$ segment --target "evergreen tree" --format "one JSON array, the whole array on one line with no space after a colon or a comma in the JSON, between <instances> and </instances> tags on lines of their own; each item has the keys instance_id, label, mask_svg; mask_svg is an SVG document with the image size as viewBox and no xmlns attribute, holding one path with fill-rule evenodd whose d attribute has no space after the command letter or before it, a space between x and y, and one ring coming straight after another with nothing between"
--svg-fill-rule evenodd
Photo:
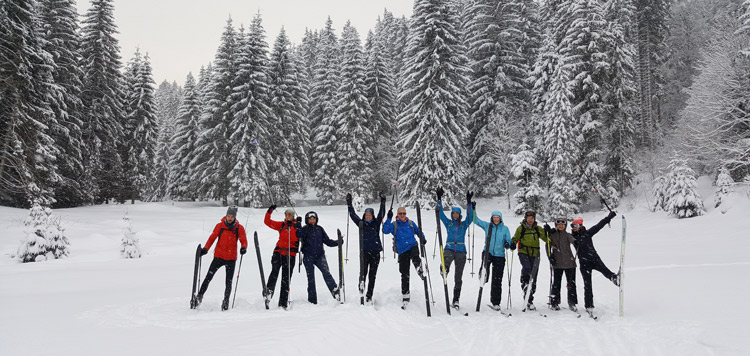
<instances>
[{"instance_id":1,"label":"evergreen tree","mask_svg":"<svg viewBox=\"0 0 750 356\"><path fill-rule=\"evenodd\" d=\"M651 207L651 211L666 210L666 205L668 200L667 191L667 176L658 176L654 181L654 185L652 190L652 194L655 199Z\"/></svg>"},{"instance_id":2,"label":"evergreen tree","mask_svg":"<svg viewBox=\"0 0 750 356\"><path fill-rule=\"evenodd\" d=\"M273 182L285 182L279 187L288 195L295 191L303 191L309 170L309 162L307 153L310 146L309 133L309 125L307 119L307 96L303 77L304 65L299 55L292 52L291 44L283 27L274 43L270 61L269 78L270 105L275 123L282 131L281 135L268 135L268 140L271 144L270 149L274 149L273 172Z\"/></svg>"},{"instance_id":3,"label":"evergreen tree","mask_svg":"<svg viewBox=\"0 0 750 356\"><path fill-rule=\"evenodd\" d=\"M80 64L80 37L78 31L78 14L73 0L44 0L39 2L39 15L42 25L43 49L50 54L53 61L52 76L59 95L55 95L51 104L58 126L51 128L51 135L60 151L57 164L61 179L55 187L55 207L74 207L93 201L90 177L82 177L84 171L83 162L83 153L84 145L81 134L83 124L81 120L82 104L81 99L83 74Z\"/></svg>"},{"instance_id":4,"label":"evergreen tree","mask_svg":"<svg viewBox=\"0 0 750 356\"><path fill-rule=\"evenodd\" d=\"M715 208L717 208L726 200L728 196L731 191L734 181L729 173L729 170L725 167L721 167L716 182L716 201ZM721 212L725 213L726 209Z\"/></svg>"},{"instance_id":5,"label":"evergreen tree","mask_svg":"<svg viewBox=\"0 0 750 356\"><path fill-rule=\"evenodd\" d=\"M339 196L347 193L351 193L358 209L368 200L368 194L372 193L373 149L375 142L376 122L373 118L373 113L366 95L365 72L363 54L359 36L355 29L348 20L343 29L340 47L342 51L340 78L340 85L336 95L337 99L333 113L333 121L337 139L334 143L334 153L339 163L332 169L336 172L335 181Z\"/></svg>"},{"instance_id":6,"label":"evergreen tree","mask_svg":"<svg viewBox=\"0 0 750 356\"><path fill-rule=\"evenodd\" d=\"M697 186L695 173L687 164L687 160L678 158L674 158L670 163L669 169L670 171L667 180L667 197L666 208L667 212L680 218L686 218L703 215L705 212L702 199L696 190Z\"/></svg>"},{"instance_id":7,"label":"evergreen tree","mask_svg":"<svg viewBox=\"0 0 750 356\"><path fill-rule=\"evenodd\" d=\"M124 115L123 110L124 95L122 86L123 80L120 70L121 65L118 40L113 36L118 32L114 20L114 11L113 0L92 0L91 5L84 18L83 22L81 52L82 56L81 62L84 74L82 99L83 103L83 141L87 144L83 167L89 170L84 172L84 176L93 176L92 192L96 195L96 202L108 202L111 198L122 197L122 158L118 149L112 149L125 140L122 125Z\"/></svg>"},{"instance_id":8,"label":"evergreen tree","mask_svg":"<svg viewBox=\"0 0 750 356\"><path fill-rule=\"evenodd\" d=\"M190 186L193 176L190 164L195 147L195 143L199 134L199 122L201 110L200 105L199 96L194 77L189 73L184 86L184 93L183 100L180 106L175 123L175 132L171 139L171 151L175 153L172 155L169 163L171 175L169 181L169 194L172 199L196 199L195 192L190 190Z\"/></svg>"},{"instance_id":9,"label":"evergreen tree","mask_svg":"<svg viewBox=\"0 0 750 356\"><path fill-rule=\"evenodd\" d=\"M60 223L60 219L53 216L51 208L46 208L41 205L39 201L34 201L30 210L28 218L24 221L25 231L25 237L15 256L22 262L37 262L62 258L68 256L70 243L64 233L64 229Z\"/></svg>"},{"instance_id":10,"label":"evergreen tree","mask_svg":"<svg viewBox=\"0 0 750 356\"><path fill-rule=\"evenodd\" d=\"M28 206L35 201L44 206L54 203L54 186L61 180L57 170L57 158L60 152L54 140L50 135L52 129L60 129L50 104L56 101L61 93L53 82L52 70L54 64L49 53L44 50L44 41L40 35L40 22L35 13L35 3L31 1L7 1L0 3L0 59L0 73L4 73L0 85L0 157L0 204L15 206Z\"/></svg>"},{"instance_id":11,"label":"evergreen tree","mask_svg":"<svg viewBox=\"0 0 750 356\"><path fill-rule=\"evenodd\" d=\"M404 152L400 170L403 174L401 181L403 189L400 193L406 204L418 201L426 205L434 202L430 192L440 185L446 190L445 205L454 204L454 196L464 189L466 171L462 163L466 161L467 153L465 148L467 107L464 90L468 77L467 59L456 28L457 16L445 1L435 0L417 0L414 5L414 15L412 19L406 51L406 62L403 74L405 82L399 100L406 105L398 118L399 146Z\"/></svg>"},{"instance_id":12,"label":"evergreen tree","mask_svg":"<svg viewBox=\"0 0 750 356\"><path fill-rule=\"evenodd\" d=\"M230 97L232 93L232 85L237 73L235 57L237 49L237 35L230 18L222 34L221 41L214 60L209 80L205 89L204 107L201 116L201 132L196 143L194 157L191 163L191 170L194 172L199 195L206 198L215 199L222 199L223 204L228 204L229 188L229 174L235 159L230 155L229 128L232 118Z\"/></svg>"},{"instance_id":13,"label":"evergreen tree","mask_svg":"<svg viewBox=\"0 0 750 356\"><path fill-rule=\"evenodd\" d=\"M123 258L129 259L134 258L140 258L142 254L141 253L140 248L138 244L139 241L134 231L132 222L128 215L127 210L123 219L123 236L121 240L121 245L120 252Z\"/></svg>"},{"instance_id":14,"label":"evergreen tree","mask_svg":"<svg viewBox=\"0 0 750 356\"><path fill-rule=\"evenodd\" d=\"M512 155L512 161L511 174L516 180L514 184L518 189L513 197L516 203L514 211L515 215L522 215L527 211L535 211L541 215L543 206L542 190L539 184L539 169L537 166L536 158L532 149L525 141L519 148L518 153Z\"/></svg>"},{"instance_id":15,"label":"evergreen tree","mask_svg":"<svg viewBox=\"0 0 750 356\"><path fill-rule=\"evenodd\" d=\"M229 174L230 194L239 202L259 208L268 195L266 177L269 173L267 162L272 162L274 158L270 151L261 150L256 141L270 136L269 132L274 121L269 104L267 49L260 13L254 17L248 36L238 36L238 50L234 58L237 74L234 80L231 111L234 115L229 127L230 135L230 150L232 158L232 168Z\"/></svg>"}]
</instances>

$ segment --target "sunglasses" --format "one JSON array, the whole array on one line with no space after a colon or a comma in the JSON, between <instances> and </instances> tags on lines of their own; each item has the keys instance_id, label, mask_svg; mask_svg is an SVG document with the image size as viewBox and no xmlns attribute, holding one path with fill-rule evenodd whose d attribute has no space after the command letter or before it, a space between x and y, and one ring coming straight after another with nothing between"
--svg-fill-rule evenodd
<instances>
[{"instance_id":1,"label":"sunglasses","mask_svg":"<svg viewBox=\"0 0 750 356\"><path fill-rule=\"evenodd\" d=\"M564 220L556 220L556 224L560 225L559 224L565 225L567 222Z\"/></svg>"},{"instance_id":2,"label":"sunglasses","mask_svg":"<svg viewBox=\"0 0 750 356\"><path fill-rule=\"evenodd\" d=\"M582 225L578 224L571 224L571 227L574 228L578 228Z\"/></svg>"},{"instance_id":3,"label":"sunglasses","mask_svg":"<svg viewBox=\"0 0 750 356\"><path fill-rule=\"evenodd\" d=\"M397 215L406 215L406 212L398 212Z\"/></svg>"}]
</instances>

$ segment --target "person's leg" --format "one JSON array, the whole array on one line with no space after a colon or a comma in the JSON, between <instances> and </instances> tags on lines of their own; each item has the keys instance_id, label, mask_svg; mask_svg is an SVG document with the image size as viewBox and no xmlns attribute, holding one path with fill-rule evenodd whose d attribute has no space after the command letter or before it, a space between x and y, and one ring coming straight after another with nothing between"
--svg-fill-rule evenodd
<instances>
[{"instance_id":1,"label":"person's leg","mask_svg":"<svg viewBox=\"0 0 750 356\"><path fill-rule=\"evenodd\" d=\"M500 305L502 297L502 281L505 264L505 257L500 257L490 256L492 261L491 268L492 274L491 281L491 298L490 300L492 305Z\"/></svg>"},{"instance_id":2,"label":"person's leg","mask_svg":"<svg viewBox=\"0 0 750 356\"><path fill-rule=\"evenodd\" d=\"M553 276L554 274L551 293L550 300L552 306L559 306L561 299L560 293L561 287L561 281L564 270L562 269L554 269Z\"/></svg>"},{"instance_id":3,"label":"person's leg","mask_svg":"<svg viewBox=\"0 0 750 356\"><path fill-rule=\"evenodd\" d=\"M236 260L226 260L224 264L226 266L225 270L226 274L225 289L224 297L222 305L222 310L227 310L229 307L229 300L231 295L232 289L232 285L236 263Z\"/></svg>"},{"instance_id":4,"label":"person's leg","mask_svg":"<svg viewBox=\"0 0 750 356\"><path fill-rule=\"evenodd\" d=\"M445 269L446 277L450 271L450 267L453 262L455 254L452 250L444 250L443 253L443 258L445 265Z\"/></svg>"},{"instance_id":5,"label":"person's leg","mask_svg":"<svg viewBox=\"0 0 750 356\"><path fill-rule=\"evenodd\" d=\"M519 253L518 255L522 268L520 276L520 283L523 294L525 300L528 290L528 285L529 285L532 268L533 267L531 262L532 260L527 254Z\"/></svg>"},{"instance_id":6,"label":"person's leg","mask_svg":"<svg viewBox=\"0 0 750 356\"><path fill-rule=\"evenodd\" d=\"M320 271L328 288L332 295L336 298L335 292L337 291L337 284L332 275L329 268L325 255L322 255L315 259L315 264Z\"/></svg>"},{"instance_id":7,"label":"person's leg","mask_svg":"<svg viewBox=\"0 0 750 356\"><path fill-rule=\"evenodd\" d=\"M594 306L593 300L592 277L592 266L587 263L581 262L580 270L584 284L584 298L585 308L593 308Z\"/></svg>"},{"instance_id":8,"label":"person's leg","mask_svg":"<svg viewBox=\"0 0 750 356\"><path fill-rule=\"evenodd\" d=\"M202 301L203 296L207 289L210 283L218 269L223 265L223 260L215 256L209 267L207 274L202 283L197 296L199 303Z\"/></svg>"},{"instance_id":9,"label":"person's leg","mask_svg":"<svg viewBox=\"0 0 750 356\"><path fill-rule=\"evenodd\" d=\"M411 255L410 251L406 251L398 256L399 270L401 277L401 290L403 299L407 301L409 300L409 293L410 265Z\"/></svg>"},{"instance_id":10,"label":"person's leg","mask_svg":"<svg viewBox=\"0 0 750 356\"><path fill-rule=\"evenodd\" d=\"M529 303L532 303L534 299L534 295L535 293L538 280L538 268L536 272L536 273L531 276L531 277L533 281L531 284L531 288L529 300ZM530 258L530 260L532 267L532 271L530 272L533 272L533 264L538 262L537 261L540 257L538 256L536 257Z\"/></svg>"},{"instance_id":11,"label":"person's leg","mask_svg":"<svg viewBox=\"0 0 750 356\"><path fill-rule=\"evenodd\" d=\"M613 282L614 284L618 285L617 280L617 274L614 273L609 269L607 267L601 259L602 258L596 258L598 259L594 262L593 269L599 271L606 278Z\"/></svg>"},{"instance_id":12,"label":"person's leg","mask_svg":"<svg viewBox=\"0 0 750 356\"><path fill-rule=\"evenodd\" d=\"M273 296L276 284L281 267L281 256L278 252L274 252L272 256L271 262L272 268L267 281L267 290L269 294L268 299L269 299Z\"/></svg>"},{"instance_id":13,"label":"person's leg","mask_svg":"<svg viewBox=\"0 0 750 356\"><path fill-rule=\"evenodd\" d=\"M288 302L291 274L290 272L293 270L294 266L295 256L285 256L281 255L281 286L279 302L279 306L284 307L284 308L288 307Z\"/></svg>"},{"instance_id":14,"label":"person's leg","mask_svg":"<svg viewBox=\"0 0 750 356\"><path fill-rule=\"evenodd\" d=\"M466 253L456 252L458 253L454 253L455 264L456 266L454 273L454 286L453 303L458 303L460 297L462 286L462 277L466 262Z\"/></svg>"},{"instance_id":15,"label":"person's leg","mask_svg":"<svg viewBox=\"0 0 750 356\"><path fill-rule=\"evenodd\" d=\"M367 264L369 265L368 286L366 297L368 300L372 299L376 278L377 272L379 266L380 260L380 252L373 252L368 255L368 259Z\"/></svg>"},{"instance_id":16,"label":"person's leg","mask_svg":"<svg viewBox=\"0 0 750 356\"><path fill-rule=\"evenodd\" d=\"M569 306L574 306L578 304L577 296L576 277L576 272L575 268L565 269L565 274L566 276L568 293L567 295L567 299Z\"/></svg>"},{"instance_id":17,"label":"person's leg","mask_svg":"<svg viewBox=\"0 0 750 356\"><path fill-rule=\"evenodd\" d=\"M307 288L308 300L310 303L317 304L317 297L315 281L314 264L313 257L308 254L304 254L302 258L303 264L305 268L307 277L308 284Z\"/></svg>"}]
</instances>

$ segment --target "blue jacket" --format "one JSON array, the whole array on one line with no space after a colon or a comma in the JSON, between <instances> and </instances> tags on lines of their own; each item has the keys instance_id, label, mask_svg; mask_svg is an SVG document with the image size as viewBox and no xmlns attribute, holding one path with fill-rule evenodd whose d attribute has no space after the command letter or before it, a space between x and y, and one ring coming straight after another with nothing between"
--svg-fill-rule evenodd
<instances>
[{"instance_id":1,"label":"blue jacket","mask_svg":"<svg viewBox=\"0 0 750 356\"><path fill-rule=\"evenodd\" d=\"M419 236L423 236L416 223L408 219L404 222L397 219L394 227L394 223L388 218L383 225L383 234L393 234L396 241L398 254L402 254L404 252L409 251L412 247L417 246L417 241L414 237L415 235Z\"/></svg>"},{"instance_id":2,"label":"blue jacket","mask_svg":"<svg viewBox=\"0 0 750 356\"><path fill-rule=\"evenodd\" d=\"M444 213L442 209L442 202L438 200L437 205L440 218L446 228L447 233L446 240L446 244L443 250L449 250L455 252L466 253L465 237L467 229L471 225L473 213L473 210L471 206L468 207L468 213L465 221L461 223L461 209L455 206L451 211L451 218L449 219ZM452 212L458 212L460 217L456 220L452 219Z\"/></svg>"},{"instance_id":3,"label":"blue jacket","mask_svg":"<svg viewBox=\"0 0 750 356\"><path fill-rule=\"evenodd\" d=\"M490 255L497 257L505 257L505 253L504 242L511 244L511 236L508 227L504 225L502 218L502 213L499 211L493 211L491 215L497 215L501 217L501 223L496 225L490 221L490 222L481 221L474 213L474 223L481 227L485 232L484 237L486 238L490 224L494 225L492 229L492 236L490 236L490 241L489 245L490 251ZM486 245L483 251L486 251L487 247Z\"/></svg>"},{"instance_id":4,"label":"blue jacket","mask_svg":"<svg viewBox=\"0 0 750 356\"><path fill-rule=\"evenodd\" d=\"M323 255L325 252L323 248L323 244L333 247L338 246L338 241L330 239L324 229L318 225L310 225L308 224L296 231L296 235L299 240L302 241L302 245L301 252L312 257Z\"/></svg>"},{"instance_id":5,"label":"blue jacket","mask_svg":"<svg viewBox=\"0 0 750 356\"><path fill-rule=\"evenodd\" d=\"M351 219L358 227L361 221L362 222L363 230L363 243L362 250L366 252L378 252L383 250L379 234L380 234L380 228L385 212L385 203L381 203L377 217L374 217L374 220L368 221L364 220L364 217L360 218L356 213L352 205L348 208Z\"/></svg>"}]
</instances>

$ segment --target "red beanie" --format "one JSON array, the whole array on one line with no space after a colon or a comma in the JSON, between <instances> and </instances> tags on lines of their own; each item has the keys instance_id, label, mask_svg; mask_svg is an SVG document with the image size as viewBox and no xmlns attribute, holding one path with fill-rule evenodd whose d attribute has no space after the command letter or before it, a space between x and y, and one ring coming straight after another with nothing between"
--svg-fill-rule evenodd
<instances>
[{"instance_id":1,"label":"red beanie","mask_svg":"<svg viewBox=\"0 0 750 356\"><path fill-rule=\"evenodd\" d=\"M577 224L582 225L583 223L583 218L581 217L579 217L574 220L573 220L572 224Z\"/></svg>"}]
</instances>

